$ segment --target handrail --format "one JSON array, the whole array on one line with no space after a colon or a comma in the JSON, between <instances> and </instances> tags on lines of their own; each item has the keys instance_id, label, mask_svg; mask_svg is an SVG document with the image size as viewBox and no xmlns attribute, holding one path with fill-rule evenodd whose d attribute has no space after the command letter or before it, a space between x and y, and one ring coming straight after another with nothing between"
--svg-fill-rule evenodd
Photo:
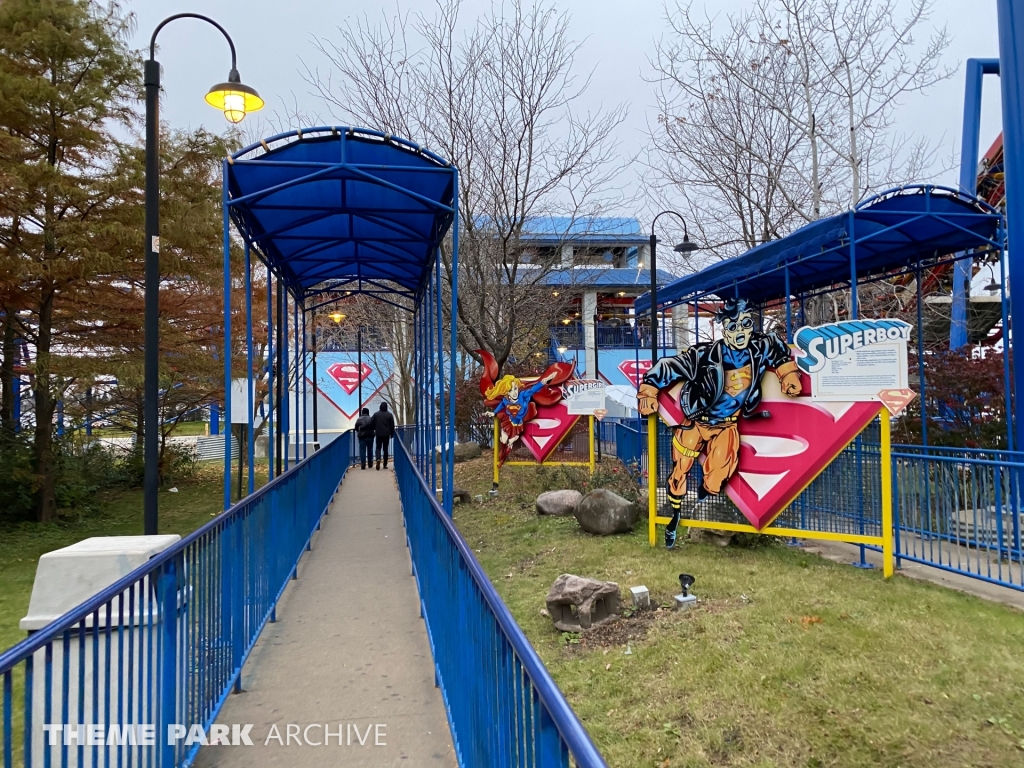
<instances>
[{"instance_id":1,"label":"handrail","mask_svg":"<svg viewBox=\"0 0 1024 768\"><path fill-rule=\"evenodd\" d=\"M191 544L216 528L223 526L233 517L271 492L279 485L283 484L303 466L318 456L318 451L292 467L202 526L158 554L119 580L48 624L44 627L0 654L0 673L57 639L65 632L86 619L107 603L116 598L143 578L159 569L163 564L178 556Z\"/></svg>"},{"instance_id":2,"label":"handrail","mask_svg":"<svg viewBox=\"0 0 1024 768\"><path fill-rule=\"evenodd\" d=\"M233 687L240 691L241 671L265 624L275 619L277 602L283 594L349 466L351 440L343 435L165 550L0 655L0 679L4 691L0 709L0 766L35 765L66 759L67 748L44 738L43 727L59 712L78 712L78 723L118 724L120 728L149 727L162 735L170 724L188 723L206 728L213 722ZM92 764L128 761L171 767L190 764L200 745L160 739L132 740L91 747ZM80 743L78 765L84 765Z\"/></svg>"},{"instance_id":3,"label":"handrail","mask_svg":"<svg viewBox=\"0 0 1024 768\"><path fill-rule=\"evenodd\" d=\"M400 460L406 463L436 519L443 527L451 543L457 550L462 561L514 652L522 664L542 704L546 709L579 768L608 768L583 726L525 635L500 597L464 539L432 493L402 440L395 440L396 466Z\"/></svg>"}]
</instances>

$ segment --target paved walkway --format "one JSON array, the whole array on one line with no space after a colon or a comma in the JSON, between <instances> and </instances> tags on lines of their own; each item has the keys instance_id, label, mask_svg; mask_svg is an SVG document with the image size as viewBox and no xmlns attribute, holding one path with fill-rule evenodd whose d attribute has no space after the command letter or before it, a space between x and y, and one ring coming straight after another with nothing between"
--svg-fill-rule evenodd
<instances>
[{"instance_id":1,"label":"paved walkway","mask_svg":"<svg viewBox=\"0 0 1024 768\"><path fill-rule=\"evenodd\" d=\"M299 563L298 579L290 583L278 606L276 623L268 624L243 670L243 693L230 696L218 718L219 724L254 724L249 734L254 745L202 747L195 765L254 768L265 766L359 766L454 767L456 762L440 693L434 685L434 669L423 621L419 617L418 598L405 541L397 489L392 471L359 470L351 468L308 552ZM330 731L329 745L315 746L313 742L324 742L324 723ZM288 745L288 724L293 735Z\"/></svg>"},{"instance_id":2,"label":"paved walkway","mask_svg":"<svg viewBox=\"0 0 1024 768\"><path fill-rule=\"evenodd\" d=\"M973 577L952 572L904 559L897 574L961 591L978 597L1024 610L1024 592L984 581ZM858 546L839 542L807 540L805 544L806 551L813 552L836 562L848 564L859 560L860 552ZM993 561L992 571L997 573L998 563L987 554L954 545L943 544L947 557L957 553L960 562L972 562L978 567L979 558ZM867 550L865 559L879 569L882 564L882 553ZM1004 569L1010 566L1003 562ZM920 545L918 551L924 551Z\"/></svg>"}]
</instances>

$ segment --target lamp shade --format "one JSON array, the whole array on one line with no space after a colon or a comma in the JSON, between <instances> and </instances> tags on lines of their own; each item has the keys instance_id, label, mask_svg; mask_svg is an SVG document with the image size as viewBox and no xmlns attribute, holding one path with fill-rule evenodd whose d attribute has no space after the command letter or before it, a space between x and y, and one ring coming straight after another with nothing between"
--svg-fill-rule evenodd
<instances>
[{"instance_id":1,"label":"lamp shade","mask_svg":"<svg viewBox=\"0 0 1024 768\"><path fill-rule=\"evenodd\" d=\"M674 251L682 254L694 252L700 248L693 242L689 241L688 236L684 235L683 241L675 246L674 247Z\"/></svg>"},{"instance_id":2,"label":"lamp shade","mask_svg":"<svg viewBox=\"0 0 1024 768\"><path fill-rule=\"evenodd\" d=\"M248 113L257 111L264 106L264 101L254 89L239 82L226 82L215 85L210 89L205 98L207 103L223 112L227 120L233 123L239 123Z\"/></svg>"}]
</instances>

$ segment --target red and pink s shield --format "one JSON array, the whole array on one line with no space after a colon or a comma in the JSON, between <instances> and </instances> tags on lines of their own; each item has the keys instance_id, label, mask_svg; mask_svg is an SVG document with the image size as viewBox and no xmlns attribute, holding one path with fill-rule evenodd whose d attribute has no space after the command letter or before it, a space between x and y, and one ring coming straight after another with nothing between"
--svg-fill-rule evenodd
<instances>
[{"instance_id":1,"label":"red and pink s shield","mask_svg":"<svg viewBox=\"0 0 1024 768\"><path fill-rule=\"evenodd\" d=\"M772 523L798 496L879 413L879 404L875 402L816 402L811 399L809 377L802 375L803 394L795 399L783 395L776 377L768 374L762 381L762 410L772 414L767 418L741 418L738 424L741 440L738 470L724 487L728 496L754 528L761 530ZM659 394L659 414L669 426L679 425L683 418L678 398L681 384Z\"/></svg>"}]
</instances>

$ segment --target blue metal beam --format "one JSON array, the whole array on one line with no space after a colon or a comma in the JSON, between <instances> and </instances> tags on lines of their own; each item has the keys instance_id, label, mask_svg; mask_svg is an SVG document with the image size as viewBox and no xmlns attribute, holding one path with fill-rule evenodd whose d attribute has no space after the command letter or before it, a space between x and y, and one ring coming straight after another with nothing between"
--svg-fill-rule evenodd
<instances>
[{"instance_id":1,"label":"blue metal beam","mask_svg":"<svg viewBox=\"0 0 1024 768\"><path fill-rule=\"evenodd\" d=\"M1008 233L1012 246L1013 238L1024 231L1024 83L1022 77L1024 66L1024 10L1021 3L1009 0L997 0L1001 80L1004 166L1007 207L1006 213ZM1019 289L1009 291L1011 328L1004 328L1004 354L1011 355L1012 324L1015 319L1024 317L1024 290L1019 290L1024 284L1024 259L1019 256L1009 260L1009 285ZM1019 404L1024 396L1024 375L1014 375L1013 405ZM1017 447L1024 444L1024 419L1013 419Z\"/></svg>"},{"instance_id":2,"label":"blue metal beam","mask_svg":"<svg viewBox=\"0 0 1024 768\"><path fill-rule=\"evenodd\" d=\"M975 196L977 187L978 162L983 84L983 77L987 74L999 75L999 59L968 59L966 66L966 81L961 149L961 160L959 186L964 193ZM973 259L967 258L958 261L954 267L952 313L950 329L950 349L957 349L968 343L969 298Z\"/></svg>"}]
</instances>

